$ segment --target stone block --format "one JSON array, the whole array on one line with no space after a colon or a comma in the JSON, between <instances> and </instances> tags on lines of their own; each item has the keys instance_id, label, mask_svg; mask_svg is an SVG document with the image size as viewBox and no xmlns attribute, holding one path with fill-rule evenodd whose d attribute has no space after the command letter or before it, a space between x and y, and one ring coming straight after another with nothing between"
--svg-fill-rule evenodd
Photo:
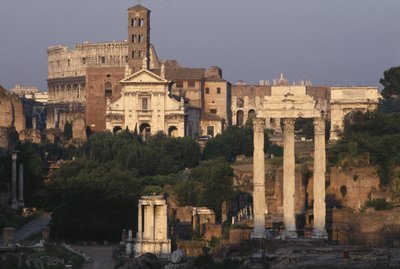
<instances>
[{"instance_id":1,"label":"stone block","mask_svg":"<svg viewBox=\"0 0 400 269\"><path fill-rule=\"evenodd\" d=\"M206 224L205 225L205 239L208 241L210 241L213 237L218 238L222 237L222 228L220 224L214 224L208 223Z\"/></svg>"},{"instance_id":2,"label":"stone block","mask_svg":"<svg viewBox=\"0 0 400 269\"><path fill-rule=\"evenodd\" d=\"M12 245L14 244L14 240L15 228L4 228L3 231L3 237L4 245Z\"/></svg>"}]
</instances>

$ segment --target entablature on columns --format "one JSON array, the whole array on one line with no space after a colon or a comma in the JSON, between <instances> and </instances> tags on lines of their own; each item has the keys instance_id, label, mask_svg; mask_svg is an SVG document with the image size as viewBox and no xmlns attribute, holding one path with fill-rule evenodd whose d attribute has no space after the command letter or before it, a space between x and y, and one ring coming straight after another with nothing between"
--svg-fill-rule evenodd
<instances>
[{"instance_id":1,"label":"entablature on columns","mask_svg":"<svg viewBox=\"0 0 400 269\"><path fill-rule=\"evenodd\" d=\"M142 196L139 201L140 206L141 205L148 206L156 205L157 206L162 206L166 205L166 202L164 197L162 196Z\"/></svg>"}]
</instances>

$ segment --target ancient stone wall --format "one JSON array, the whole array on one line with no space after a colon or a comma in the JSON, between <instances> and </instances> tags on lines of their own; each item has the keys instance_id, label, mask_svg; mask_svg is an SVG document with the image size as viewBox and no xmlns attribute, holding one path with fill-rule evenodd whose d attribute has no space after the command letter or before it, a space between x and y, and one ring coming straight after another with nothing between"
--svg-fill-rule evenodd
<instances>
[{"instance_id":1,"label":"ancient stone wall","mask_svg":"<svg viewBox=\"0 0 400 269\"><path fill-rule=\"evenodd\" d=\"M40 144L41 142L41 134L40 130L36 129L26 129L20 132L20 140L23 141L28 141L33 143Z\"/></svg>"},{"instance_id":2,"label":"ancient stone wall","mask_svg":"<svg viewBox=\"0 0 400 269\"><path fill-rule=\"evenodd\" d=\"M67 46L62 45L49 47L47 51L48 57L48 79L65 77L84 76L86 75L86 68L91 67L124 67L127 62L128 49L128 45L126 41L120 42L112 42L96 43L86 42L75 45L73 49L69 50Z\"/></svg>"},{"instance_id":3,"label":"ancient stone wall","mask_svg":"<svg viewBox=\"0 0 400 269\"><path fill-rule=\"evenodd\" d=\"M354 213L354 211L349 209L340 209L333 210L333 226L334 230L339 230L339 242L345 244L349 243L352 244L368 245L375 246L392 245L396 244L400 237L400 207L393 210L383 211L377 211L369 207L365 212L358 213Z\"/></svg>"},{"instance_id":4,"label":"ancient stone wall","mask_svg":"<svg viewBox=\"0 0 400 269\"><path fill-rule=\"evenodd\" d=\"M327 200L332 203L356 209L358 209L364 206L366 201L369 200L372 190L376 190L380 189L380 180L378 176L376 166L368 166L370 167L350 168L331 167L329 187L326 190Z\"/></svg>"},{"instance_id":5,"label":"ancient stone wall","mask_svg":"<svg viewBox=\"0 0 400 269\"><path fill-rule=\"evenodd\" d=\"M4 156L8 154L15 148L17 144L19 139L18 134L14 128L12 127L8 127L0 126L0 156Z\"/></svg>"},{"instance_id":6,"label":"ancient stone wall","mask_svg":"<svg viewBox=\"0 0 400 269\"><path fill-rule=\"evenodd\" d=\"M6 90L0 86L0 126L9 127L15 127L18 133L25 129L25 118L23 105L17 94L11 94Z\"/></svg>"}]
</instances>

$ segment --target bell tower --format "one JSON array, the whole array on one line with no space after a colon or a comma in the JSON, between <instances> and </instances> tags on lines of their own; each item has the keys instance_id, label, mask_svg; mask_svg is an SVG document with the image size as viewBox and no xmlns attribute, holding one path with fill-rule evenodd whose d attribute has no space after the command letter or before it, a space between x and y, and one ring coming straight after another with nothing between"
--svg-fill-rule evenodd
<instances>
[{"instance_id":1,"label":"bell tower","mask_svg":"<svg viewBox=\"0 0 400 269\"><path fill-rule=\"evenodd\" d=\"M128 64L130 69L134 72L138 71L144 67L149 68L150 56L150 12L151 11L139 4L128 9Z\"/></svg>"}]
</instances>

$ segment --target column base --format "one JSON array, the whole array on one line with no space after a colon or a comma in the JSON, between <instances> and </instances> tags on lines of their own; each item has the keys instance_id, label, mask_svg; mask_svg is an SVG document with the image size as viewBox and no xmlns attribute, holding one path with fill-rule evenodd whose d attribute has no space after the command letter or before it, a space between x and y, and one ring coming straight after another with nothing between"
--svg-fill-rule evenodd
<instances>
[{"instance_id":1,"label":"column base","mask_svg":"<svg viewBox=\"0 0 400 269\"><path fill-rule=\"evenodd\" d=\"M283 239L294 239L298 237L297 234L297 233L298 232L294 231L285 230L283 234Z\"/></svg>"},{"instance_id":2,"label":"column base","mask_svg":"<svg viewBox=\"0 0 400 269\"><path fill-rule=\"evenodd\" d=\"M12 201L11 208L17 210L18 208L18 204L17 200L13 200L15 201Z\"/></svg>"},{"instance_id":3,"label":"column base","mask_svg":"<svg viewBox=\"0 0 400 269\"><path fill-rule=\"evenodd\" d=\"M318 230L314 229L312 234L312 238L315 239L328 239L328 235L326 231L324 230Z\"/></svg>"},{"instance_id":4,"label":"column base","mask_svg":"<svg viewBox=\"0 0 400 269\"><path fill-rule=\"evenodd\" d=\"M266 237L265 229L259 228L254 228L251 234L250 238L253 239L265 239Z\"/></svg>"}]
</instances>

